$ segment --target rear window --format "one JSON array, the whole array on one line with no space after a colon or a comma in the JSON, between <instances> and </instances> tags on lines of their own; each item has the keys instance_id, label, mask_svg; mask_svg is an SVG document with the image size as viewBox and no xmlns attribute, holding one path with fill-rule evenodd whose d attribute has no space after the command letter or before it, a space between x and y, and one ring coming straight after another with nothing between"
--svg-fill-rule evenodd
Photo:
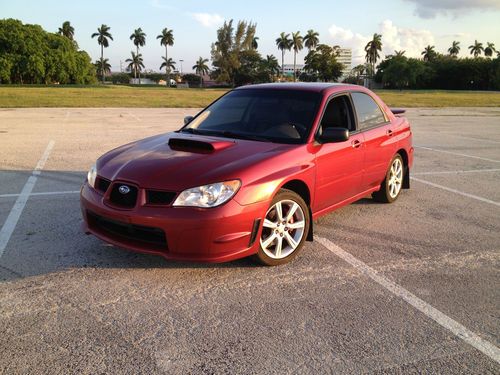
<instances>
[{"instance_id":1,"label":"rear window","mask_svg":"<svg viewBox=\"0 0 500 375\"><path fill-rule=\"evenodd\" d=\"M356 112L358 123L358 127L360 130L368 128L386 122L385 116L380 108L376 102L368 95L364 93L358 93L354 92L356 93L352 93L352 97L354 104Z\"/></svg>"}]
</instances>

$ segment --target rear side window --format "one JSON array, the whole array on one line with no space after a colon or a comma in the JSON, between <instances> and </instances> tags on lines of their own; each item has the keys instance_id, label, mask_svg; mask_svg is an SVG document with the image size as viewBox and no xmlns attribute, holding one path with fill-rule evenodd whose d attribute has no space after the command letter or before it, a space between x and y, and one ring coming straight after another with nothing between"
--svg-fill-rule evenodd
<instances>
[{"instance_id":1,"label":"rear side window","mask_svg":"<svg viewBox=\"0 0 500 375\"><path fill-rule=\"evenodd\" d=\"M357 118L358 122L358 128L361 130L386 122L385 116L377 104L369 95L362 93L352 93L352 97L356 111Z\"/></svg>"}]
</instances>

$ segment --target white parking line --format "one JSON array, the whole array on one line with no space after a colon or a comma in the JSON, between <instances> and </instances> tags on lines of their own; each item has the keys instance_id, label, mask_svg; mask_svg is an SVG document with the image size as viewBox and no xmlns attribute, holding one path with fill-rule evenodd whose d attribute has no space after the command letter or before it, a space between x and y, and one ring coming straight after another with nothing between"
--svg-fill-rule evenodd
<instances>
[{"instance_id":1,"label":"white parking line","mask_svg":"<svg viewBox=\"0 0 500 375\"><path fill-rule=\"evenodd\" d=\"M491 172L496 172L500 171L500 169L475 169L471 170L465 170L445 171L440 171L420 172L414 172L410 173L414 176L415 175L429 175L450 174L470 173Z\"/></svg>"},{"instance_id":2,"label":"white parking line","mask_svg":"<svg viewBox=\"0 0 500 375\"><path fill-rule=\"evenodd\" d=\"M486 198L485 198L464 192L451 188L428 181L413 177L410 177L411 179L412 180L437 188L451 192L457 194L470 198L487 203L498 206L500 206L500 202L493 201Z\"/></svg>"},{"instance_id":3,"label":"white parking line","mask_svg":"<svg viewBox=\"0 0 500 375\"><path fill-rule=\"evenodd\" d=\"M436 149L428 147L420 146L415 146L413 147L418 148L432 151L450 154L458 156L466 157L471 158L488 161L493 162L500 163L500 160L485 158L477 156L459 153L454 152L445 150Z\"/></svg>"},{"instance_id":4,"label":"white parking line","mask_svg":"<svg viewBox=\"0 0 500 375\"><path fill-rule=\"evenodd\" d=\"M444 134L447 136L453 136L455 137L467 139L476 141L489 143L500 144L500 141L491 140L487 139L471 137L459 135L453 134Z\"/></svg>"},{"instance_id":5,"label":"white parking line","mask_svg":"<svg viewBox=\"0 0 500 375\"><path fill-rule=\"evenodd\" d=\"M421 312L455 335L487 356L496 362L500 364L500 349L495 346L474 333L467 328L427 303L399 285L378 273L377 271L325 238L319 237L315 238L327 249L354 267L363 274L367 276L377 283Z\"/></svg>"},{"instance_id":6,"label":"white parking line","mask_svg":"<svg viewBox=\"0 0 500 375\"><path fill-rule=\"evenodd\" d=\"M36 196L55 195L74 194L81 193L79 192L81 191L78 190L74 191L64 191L44 192L39 192L31 193L28 195L32 196ZM11 193L9 194L0 194L0 198L17 197L21 194Z\"/></svg>"},{"instance_id":7,"label":"white parking line","mask_svg":"<svg viewBox=\"0 0 500 375\"><path fill-rule=\"evenodd\" d=\"M1 258L20 217L23 210L37 180L38 176L43 168L54 146L55 143L52 139L47 146L44 153L38 162L30 177L29 177L17 199L0 231L0 258Z\"/></svg>"}]
</instances>

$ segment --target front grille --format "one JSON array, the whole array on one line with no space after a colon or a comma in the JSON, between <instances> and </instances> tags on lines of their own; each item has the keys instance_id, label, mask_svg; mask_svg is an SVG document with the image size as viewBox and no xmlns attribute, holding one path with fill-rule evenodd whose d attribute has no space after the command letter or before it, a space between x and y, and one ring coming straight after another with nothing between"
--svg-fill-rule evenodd
<instances>
[{"instance_id":1,"label":"front grille","mask_svg":"<svg viewBox=\"0 0 500 375\"><path fill-rule=\"evenodd\" d=\"M95 185L97 190L102 192L105 193L109 187L111 183L110 181L99 176L98 175Z\"/></svg>"},{"instance_id":2,"label":"front grille","mask_svg":"<svg viewBox=\"0 0 500 375\"><path fill-rule=\"evenodd\" d=\"M109 199L111 203L117 206L125 208L133 208L136 203L138 192L138 188L134 186L124 183L117 182L113 184ZM120 188L124 188L128 188L128 192L120 192Z\"/></svg>"},{"instance_id":3,"label":"front grille","mask_svg":"<svg viewBox=\"0 0 500 375\"><path fill-rule=\"evenodd\" d=\"M148 204L157 205L170 205L172 202L176 194L175 192L162 191L152 190L146 190L146 201Z\"/></svg>"},{"instance_id":4,"label":"front grille","mask_svg":"<svg viewBox=\"0 0 500 375\"><path fill-rule=\"evenodd\" d=\"M110 219L96 214L90 211L87 211L87 218L90 229L116 239L119 241L128 242L134 242L148 249L167 251L167 243L165 234L163 230L159 228L136 225Z\"/></svg>"}]
</instances>

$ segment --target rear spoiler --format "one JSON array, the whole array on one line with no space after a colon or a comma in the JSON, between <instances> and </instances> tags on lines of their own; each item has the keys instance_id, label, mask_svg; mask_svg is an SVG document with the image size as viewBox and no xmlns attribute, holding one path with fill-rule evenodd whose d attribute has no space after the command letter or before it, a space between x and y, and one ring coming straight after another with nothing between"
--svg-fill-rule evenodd
<instances>
[{"instance_id":1,"label":"rear spoiler","mask_svg":"<svg viewBox=\"0 0 500 375\"><path fill-rule=\"evenodd\" d=\"M396 115L401 115L405 113L406 111L405 109L399 108L390 108L391 112L395 115L398 116Z\"/></svg>"}]
</instances>

